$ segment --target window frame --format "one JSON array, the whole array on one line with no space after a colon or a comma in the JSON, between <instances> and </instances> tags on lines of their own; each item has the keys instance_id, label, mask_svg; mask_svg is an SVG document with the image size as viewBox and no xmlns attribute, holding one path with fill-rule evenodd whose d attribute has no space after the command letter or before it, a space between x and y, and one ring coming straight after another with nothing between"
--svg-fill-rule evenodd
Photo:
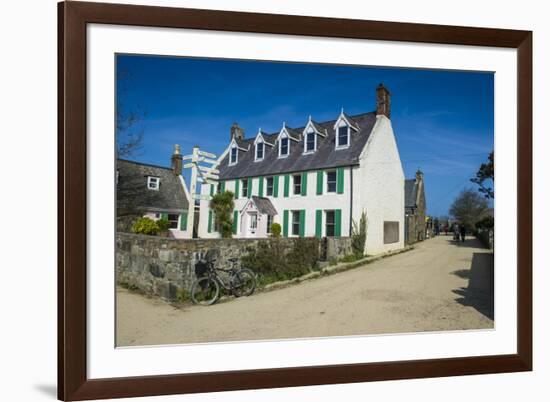
<instances>
[{"instance_id":1,"label":"window frame","mask_svg":"<svg viewBox=\"0 0 550 402\"><path fill-rule=\"evenodd\" d=\"M299 236L300 234L300 210L292 210L290 220L291 220L290 224L291 228L291 236ZM294 217L296 216L297 217L297 221L295 223ZM295 229L295 224L297 228L296 234L294 230L294 229Z\"/></svg>"},{"instance_id":2,"label":"window frame","mask_svg":"<svg viewBox=\"0 0 550 402\"><path fill-rule=\"evenodd\" d=\"M270 176L266 178L266 196L273 196L274 192L274 177L272 176ZM270 179L271 181L271 193L270 190Z\"/></svg>"},{"instance_id":3,"label":"window frame","mask_svg":"<svg viewBox=\"0 0 550 402\"><path fill-rule=\"evenodd\" d=\"M317 147L317 135L314 130L311 129L305 133L304 140L304 154L310 154L315 152ZM313 149L309 150L308 149L308 137L313 134Z\"/></svg>"},{"instance_id":4,"label":"window frame","mask_svg":"<svg viewBox=\"0 0 550 402\"><path fill-rule=\"evenodd\" d=\"M262 141L258 141L255 146L255 161L261 161L264 159L265 155L265 143ZM262 156L260 157L258 157L258 152L260 148L261 150Z\"/></svg>"},{"instance_id":5,"label":"window frame","mask_svg":"<svg viewBox=\"0 0 550 402\"><path fill-rule=\"evenodd\" d=\"M234 145L230 148L229 165L234 165L238 163L238 147L235 145ZM233 162L233 151L235 151L235 159Z\"/></svg>"},{"instance_id":6,"label":"window frame","mask_svg":"<svg viewBox=\"0 0 550 402\"><path fill-rule=\"evenodd\" d=\"M150 190L159 191L160 187L160 177L156 176L147 176L147 189ZM153 183L153 179L155 181L156 185L155 187L151 187L152 182Z\"/></svg>"},{"instance_id":7,"label":"window frame","mask_svg":"<svg viewBox=\"0 0 550 402\"><path fill-rule=\"evenodd\" d=\"M291 194L296 195L301 195L302 189L302 184L303 186L302 179L302 175L300 174L294 174L292 175L293 193ZM297 183L296 182L296 178L300 179L299 180L298 186L299 184L299 190L300 191L296 192L296 187Z\"/></svg>"},{"instance_id":8,"label":"window frame","mask_svg":"<svg viewBox=\"0 0 550 402\"><path fill-rule=\"evenodd\" d=\"M169 224L168 228L171 229L175 230L179 230L179 226L180 214L169 214L171 213L167 214L167 219L169 223ZM172 224L175 223L175 227L171 227L170 225ZM171 215L173 218L175 215L176 219L170 219Z\"/></svg>"},{"instance_id":9,"label":"window frame","mask_svg":"<svg viewBox=\"0 0 550 402\"><path fill-rule=\"evenodd\" d=\"M338 129L336 133L336 139L335 143L336 145L336 149L344 149L349 147L350 145L350 141L351 129L349 125L348 124L344 124L344 125L338 127ZM343 145L341 144L340 143L340 130L345 128L346 130L346 139L347 143Z\"/></svg>"},{"instance_id":10,"label":"window frame","mask_svg":"<svg viewBox=\"0 0 550 402\"><path fill-rule=\"evenodd\" d=\"M269 234L271 233L271 225L273 224L274 220L274 216L269 214L267 214L266 221L267 224L266 233Z\"/></svg>"},{"instance_id":11,"label":"window frame","mask_svg":"<svg viewBox=\"0 0 550 402\"><path fill-rule=\"evenodd\" d=\"M326 184L326 193L336 194L337 192L337 181L338 183L337 171L335 170L329 170L328 172L327 170L325 174L326 178L325 180ZM332 192L330 189L330 185L331 181L329 181L329 175L332 175L330 174L334 174L334 189Z\"/></svg>"},{"instance_id":12,"label":"window frame","mask_svg":"<svg viewBox=\"0 0 550 402\"><path fill-rule=\"evenodd\" d=\"M288 157L290 153L290 138L285 134L283 134L280 139L279 144L279 153L278 157L281 158ZM286 140L287 147L286 145L287 151L283 155L282 150L282 142L283 140Z\"/></svg>"},{"instance_id":13,"label":"window frame","mask_svg":"<svg viewBox=\"0 0 550 402\"><path fill-rule=\"evenodd\" d=\"M244 178L246 179L241 179L241 197L245 197L244 198L248 197L248 179Z\"/></svg>"},{"instance_id":14,"label":"window frame","mask_svg":"<svg viewBox=\"0 0 550 402\"><path fill-rule=\"evenodd\" d=\"M259 220L258 213L249 213L249 219L250 217L249 224L249 229L252 230L257 230L258 228L258 222ZM254 222L254 226L253 224Z\"/></svg>"},{"instance_id":15,"label":"window frame","mask_svg":"<svg viewBox=\"0 0 550 402\"><path fill-rule=\"evenodd\" d=\"M325 237L337 237L335 236L336 230L335 232L336 226L336 217L335 210L325 210L324 213L324 220L325 222L324 227ZM329 214L333 215L332 216L332 222L329 222ZM332 233L330 236L329 233L329 225L332 229Z\"/></svg>"}]
</instances>

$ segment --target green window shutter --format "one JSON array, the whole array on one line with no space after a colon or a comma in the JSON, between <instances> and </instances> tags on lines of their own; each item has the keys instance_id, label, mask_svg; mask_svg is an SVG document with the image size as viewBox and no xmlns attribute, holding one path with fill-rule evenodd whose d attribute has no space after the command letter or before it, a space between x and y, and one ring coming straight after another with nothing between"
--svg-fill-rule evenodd
<instances>
[{"instance_id":1,"label":"green window shutter","mask_svg":"<svg viewBox=\"0 0 550 402\"><path fill-rule=\"evenodd\" d=\"M303 172L301 176L301 194L302 196L306 196L307 194L307 180L308 174L307 172Z\"/></svg>"},{"instance_id":2,"label":"green window shutter","mask_svg":"<svg viewBox=\"0 0 550 402\"><path fill-rule=\"evenodd\" d=\"M334 211L335 219L335 237L340 237L341 235L341 210L339 209Z\"/></svg>"},{"instance_id":3,"label":"green window shutter","mask_svg":"<svg viewBox=\"0 0 550 402\"><path fill-rule=\"evenodd\" d=\"M288 237L288 224L289 212L288 210L284 210L283 215L283 235L284 237Z\"/></svg>"},{"instance_id":4,"label":"green window shutter","mask_svg":"<svg viewBox=\"0 0 550 402\"><path fill-rule=\"evenodd\" d=\"M238 199L239 197L239 183L240 183L239 179L236 179L235 182L235 191L234 195L235 199Z\"/></svg>"},{"instance_id":5,"label":"green window shutter","mask_svg":"<svg viewBox=\"0 0 550 402\"><path fill-rule=\"evenodd\" d=\"M287 173L284 177L284 197L289 197L290 179L290 175L288 174Z\"/></svg>"},{"instance_id":6,"label":"green window shutter","mask_svg":"<svg viewBox=\"0 0 550 402\"><path fill-rule=\"evenodd\" d=\"M321 238L322 236L322 219L323 211L321 210L316 210L316 236L317 238Z\"/></svg>"},{"instance_id":7,"label":"green window shutter","mask_svg":"<svg viewBox=\"0 0 550 402\"><path fill-rule=\"evenodd\" d=\"M252 186L253 180L252 178L248 178L247 181L247 198L251 198L252 194Z\"/></svg>"},{"instance_id":8,"label":"green window shutter","mask_svg":"<svg viewBox=\"0 0 550 402\"><path fill-rule=\"evenodd\" d=\"M343 194L344 192L344 168L338 168L337 171L337 193L339 194Z\"/></svg>"},{"instance_id":9,"label":"green window shutter","mask_svg":"<svg viewBox=\"0 0 550 402\"><path fill-rule=\"evenodd\" d=\"M322 171L317 171L317 187L316 194L318 195L322 195L323 191L323 184L324 172Z\"/></svg>"},{"instance_id":10,"label":"green window shutter","mask_svg":"<svg viewBox=\"0 0 550 402\"><path fill-rule=\"evenodd\" d=\"M164 220L168 220L168 213L161 213L161 219Z\"/></svg>"},{"instance_id":11,"label":"green window shutter","mask_svg":"<svg viewBox=\"0 0 550 402\"><path fill-rule=\"evenodd\" d=\"M184 231L187 230L187 222L188 214L189 213L185 212L181 214L180 215L180 220L179 224L180 230Z\"/></svg>"},{"instance_id":12,"label":"green window shutter","mask_svg":"<svg viewBox=\"0 0 550 402\"><path fill-rule=\"evenodd\" d=\"M214 184L210 184L210 196L214 196L215 192Z\"/></svg>"},{"instance_id":13,"label":"green window shutter","mask_svg":"<svg viewBox=\"0 0 550 402\"><path fill-rule=\"evenodd\" d=\"M258 195L259 197L263 197L263 190L264 178L262 177L260 177L258 178L259 182Z\"/></svg>"},{"instance_id":14,"label":"green window shutter","mask_svg":"<svg viewBox=\"0 0 550 402\"><path fill-rule=\"evenodd\" d=\"M273 181L274 179L273 186L273 197L278 197L279 189L279 176L274 176Z\"/></svg>"},{"instance_id":15,"label":"green window shutter","mask_svg":"<svg viewBox=\"0 0 550 402\"><path fill-rule=\"evenodd\" d=\"M233 215L232 230L233 234L235 234L237 233L238 225L238 211L236 210L234 210Z\"/></svg>"},{"instance_id":16,"label":"green window shutter","mask_svg":"<svg viewBox=\"0 0 550 402\"><path fill-rule=\"evenodd\" d=\"M220 184L220 188L222 193L225 192L225 181L221 181Z\"/></svg>"},{"instance_id":17,"label":"green window shutter","mask_svg":"<svg viewBox=\"0 0 550 402\"><path fill-rule=\"evenodd\" d=\"M212 231L213 211L209 210L208 217L208 233L211 233Z\"/></svg>"},{"instance_id":18,"label":"green window shutter","mask_svg":"<svg viewBox=\"0 0 550 402\"><path fill-rule=\"evenodd\" d=\"M304 237L305 235L305 210L300 210L299 217L299 222L300 226L299 231L299 235L300 237Z\"/></svg>"}]
</instances>

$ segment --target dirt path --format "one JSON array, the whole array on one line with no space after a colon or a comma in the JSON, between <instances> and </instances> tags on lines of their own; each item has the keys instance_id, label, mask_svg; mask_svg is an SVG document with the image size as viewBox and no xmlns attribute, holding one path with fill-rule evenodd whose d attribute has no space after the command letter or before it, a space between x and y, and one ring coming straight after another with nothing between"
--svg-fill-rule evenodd
<instances>
[{"instance_id":1,"label":"dirt path","mask_svg":"<svg viewBox=\"0 0 550 402\"><path fill-rule=\"evenodd\" d=\"M328 336L489 328L493 328L493 279L492 256L476 239L468 238L465 243L457 244L450 241L450 237L441 236L418 244L414 250L345 272L317 279L287 288L259 294L208 307L192 306L179 309L161 301L151 299L120 289L117 294L117 342L118 346L135 345L165 344Z\"/></svg>"}]
</instances>

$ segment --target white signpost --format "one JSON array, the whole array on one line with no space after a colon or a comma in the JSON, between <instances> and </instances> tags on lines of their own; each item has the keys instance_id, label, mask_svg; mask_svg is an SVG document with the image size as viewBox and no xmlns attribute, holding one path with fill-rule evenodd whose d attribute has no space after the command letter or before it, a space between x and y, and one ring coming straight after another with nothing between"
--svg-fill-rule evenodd
<instances>
[{"instance_id":1,"label":"white signpost","mask_svg":"<svg viewBox=\"0 0 550 402\"><path fill-rule=\"evenodd\" d=\"M210 195L203 195L197 192L197 183L216 185L219 178L220 171L214 168L218 164L216 155L205 151L201 151L198 146L194 146L192 155L185 155L182 159L189 162L184 164L183 168L191 168L190 191L191 201L190 201L187 224L187 232L192 236L194 224L195 212L195 200L210 200ZM210 166L199 165L199 163L210 164Z\"/></svg>"}]
</instances>

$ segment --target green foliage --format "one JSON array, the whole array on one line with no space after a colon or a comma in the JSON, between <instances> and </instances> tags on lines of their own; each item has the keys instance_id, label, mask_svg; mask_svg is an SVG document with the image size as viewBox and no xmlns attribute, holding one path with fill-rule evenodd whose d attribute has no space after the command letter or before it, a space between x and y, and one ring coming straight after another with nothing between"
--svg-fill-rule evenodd
<instances>
[{"instance_id":1,"label":"green foliage","mask_svg":"<svg viewBox=\"0 0 550 402\"><path fill-rule=\"evenodd\" d=\"M470 179L471 182L476 183L479 187L478 191L483 194L486 198L490 199L494 199L494 191L493 187L494 179L494 151L489 154L488 158L488 162L481 164L475 178Z\"/></svg>"},{"instance_id":2,"label":"green foliage","mask_svg":"<svg viewBox=\"0 0 550 402\"><path fill-rule=\"evenodd\" d=\"M270 226L271 237L279 238L281 235L281 225L278 223L272 223Z\"/></svg>"},{"instance_id":3,"label":"green foliage","mask_svg":"<svg viewBox=\"0 0 550 402\"><path fill-rule=\"evenodd\" d=\"M356 254L348 254L346 255L339 260L342 262L347 263L354 262L362 258L362 255Z\"/></svg>"},{"instance_id":4,"label":"green foliage","mask_svg":"<svg viewBox=\"0 0 550 402\"><path fill-rule=\"evenodd\" d=\"M467 189L462 191L457 197L451 206L449 212L456 220L465 225L467 230L471 231L475 228L475 223L485 216L488 210L488 203L486 199L474 190Z\"/></svg>"},{"instance_id":5,"label":"green foliage","mask_svg":"<svg viewBox=\"0 0 550 402\"><path fill-rule=\"evenodd\" d=\"M138 234L153 235L157 235L161 231L157 222L149 218L145 217L138 218L132 227L132 232Z\"/></svg>"},{"instance_id":6,"label":"green foliage","mask_svg":"<svg viewBox=\"0 0 550 402\"><path fill-rule=\"evenodd\" d=\"M189 292L184 289L177 289L176 294L176 300L179 302L183 302L191 300Z\"/></svg>"},{"instance_id":7,"label":"green foliage","mask_svg":"<svg viewBox=\"0 0 550 402\"><path fill-rule=\"evenodd\" d=\"M163 219L156 221L158 228L159 226L159 231L162 232L167 231L169 228L169 221L166 219Z\"/></svg>"},{"instance_id":8,"label":"green foliage","mask_svg":"<svg viewBox=\"0 0 550 402\"><path fill-rule=\"evenodd\" d=\"M214 213L217 227L222 238L232 238L232 228L233 222L232 215L234 207L234 193L230 191L226 191L224 192L215 194L210 201L209 207Z\"/></svg>"},{"instance_id":9,"label":"green foliage","mask_svg":"<svg viewBox=\"0 0 550 402\"><path fill-rule=\"evenodd\" d=\"M358 224L354 220L353 222L352 233L351 238L353 254L360 258L363 256L365 247L367 228L367 221L366 214L363 210Z\"/></svg>"},{"instance_id":10,"label":"green foliage","mask_svg":"<svg viewBox=\"0 0 550 402\"><path fill-rule=\"evenodd\" d=\"M492 229L494 228L494 217L490 216L486 216L480 220L475 223L475 227L479 230Z\"/></svg>"},{"instance_id":11,"label":"green foliage","mask_svg":"<svg viewBox=\"0 0 550 402\"><path fill-rule=\"evenodd\" d=\"M289 241L276 238L271 239L271 240L259 243L257 248L250 248L247 253L241 260L243 266L252 270L258 274L260 283L264 284L280 280L285 280L295 278L308 273L312 270L317 268L317 262L319 258L319 243L317 238L297 238L290 241L291 247L288 247Z\"/></svg>"}]
</instances>

